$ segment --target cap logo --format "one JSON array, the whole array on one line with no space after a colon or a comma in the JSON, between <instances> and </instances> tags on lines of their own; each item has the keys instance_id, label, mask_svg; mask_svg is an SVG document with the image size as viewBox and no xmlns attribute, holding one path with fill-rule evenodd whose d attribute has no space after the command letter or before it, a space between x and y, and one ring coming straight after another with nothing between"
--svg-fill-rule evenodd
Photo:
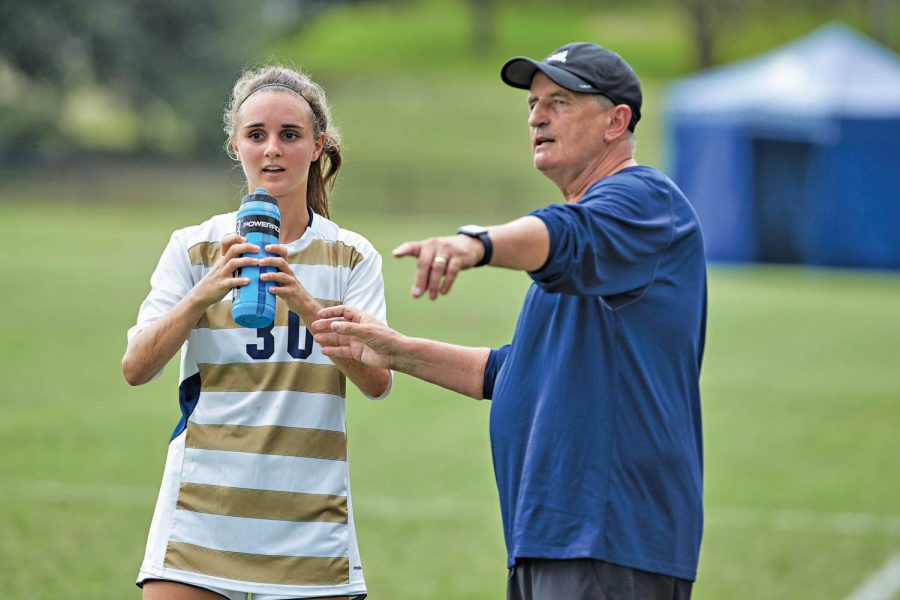
<instances>
[{"instance_id":1,"label":"cap logo","mask_svg":"<svg viewBox=\"0 0 900 600\"><path fill-rule=\"evenodd\" d=\"M568 49L551 55L544 62L550 62L552 61L565 63L567 59Z\"/></svg>"}]
</instances>

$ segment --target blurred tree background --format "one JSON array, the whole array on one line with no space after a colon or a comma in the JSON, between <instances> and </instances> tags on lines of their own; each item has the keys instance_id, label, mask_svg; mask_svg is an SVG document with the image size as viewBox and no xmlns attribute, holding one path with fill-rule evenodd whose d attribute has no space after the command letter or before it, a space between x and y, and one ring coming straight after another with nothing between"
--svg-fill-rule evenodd
<instances>
[{"instance_id":1,"label":"blurred tree background","mask_svg":"<svg viewBox=\"0 0 900 600\"><path fill-rule=\"evenodd\" d=\"M360 75L423 76L494 74L502 59L514 54L544 55L560 40L590 39L617 49L632 61L643 78L667 79L754 53L803 33L829 19L840 18L896 49L897 6L890 0L644 0L623 5L603 0L571 0L563 11L534 0L272 0L250 3L237 0L198 0L186 3L173 0L45 0L27 3L0 1L0 157L4 165L48 162L66 163L79 158L105 156L210 158L219 155L222 137L217 117L229 87L242 66L261 59L295 60L325 80ZM385 119L391 107L382 106Z\"/></svg>"},{"instance_id":2,"label":"blurred tree background","mask_svg":"<svg viewBox=\"0 0 900 600\"><path fill-rule=\"evenodd\" d=\"M0 2L0 155L5 163L50 160L68 160L80 153L126 152L138 155L163 155L186 154L210 147L221 137L208 123L208 115L221 104L221 86L247 58L259 51L261 37L247 34L259 30L259 10L248 3L226 0L200 0L195 2L124 0L45 0L30 3Z\"/></svg>"}]
</instances>

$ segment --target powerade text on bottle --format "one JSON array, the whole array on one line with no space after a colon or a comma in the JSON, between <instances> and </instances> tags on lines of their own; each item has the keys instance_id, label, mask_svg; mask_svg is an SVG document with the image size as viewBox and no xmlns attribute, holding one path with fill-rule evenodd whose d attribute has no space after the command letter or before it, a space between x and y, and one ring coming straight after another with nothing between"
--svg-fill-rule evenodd
<instances>
[{"instance_id":1,"label":"powerade text on bottle","mask_svg":"<svg viewBox=\"0 0 900 600\"><path fill-rule=\"evenodd\" d=\"M274 255L264 250L266 244L279 244L280 224L280 214L276 198L268 195L263 188L257 188L254 193L244 196L237 214L237 233L245 238L247 242L259 246L259 252L242 254L259 259ZM275 315L276 296L268 292L273 283L259 280L260 273L277 271L274 267L245 266L237 270L236 277L246 277L250 279L247 285L234 288L233 292L232 317L239 326L251 328L264 328L272 324Z\"/></svg>"}]
</instances>

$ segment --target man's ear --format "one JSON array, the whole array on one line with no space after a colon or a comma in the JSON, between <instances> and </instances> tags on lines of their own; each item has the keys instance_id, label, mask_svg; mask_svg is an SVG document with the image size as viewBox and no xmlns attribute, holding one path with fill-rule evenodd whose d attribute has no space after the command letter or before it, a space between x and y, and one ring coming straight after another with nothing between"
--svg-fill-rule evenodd
<instances>
[{"instance_id":1,"label":"man's ear","mask_svg":"<svg viewBox=\"0 0 900 600\"><path fill-rule=\"evenodd\" d=\"M631 120L632 114L632 110L628 105L622 104L618 104L611 109L610 114L610 124L606 131L605 136L606 141L610 142L616 140L628 131L628 126Z\"/></svg>"}]
</instances>

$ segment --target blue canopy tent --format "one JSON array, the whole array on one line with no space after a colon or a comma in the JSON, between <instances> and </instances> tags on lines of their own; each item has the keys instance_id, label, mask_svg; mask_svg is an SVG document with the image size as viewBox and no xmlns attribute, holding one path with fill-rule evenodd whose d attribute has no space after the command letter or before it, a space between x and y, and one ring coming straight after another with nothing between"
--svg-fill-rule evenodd
<instances>
[{"instance_id":1,"label":"blue canopy tent","mask_svg":"<svg viewBox=\"0 0 900 600\"><path fill-rule=\"evenodd\" d=\"M900 57L874 41L834 23L777 50L736 65L716 69L676 82L667 94L667 140L673 178L695 205L704 229L708 255L711 260L779 262L858 267L900 269Z\"/></svg>"}]
</instances>

